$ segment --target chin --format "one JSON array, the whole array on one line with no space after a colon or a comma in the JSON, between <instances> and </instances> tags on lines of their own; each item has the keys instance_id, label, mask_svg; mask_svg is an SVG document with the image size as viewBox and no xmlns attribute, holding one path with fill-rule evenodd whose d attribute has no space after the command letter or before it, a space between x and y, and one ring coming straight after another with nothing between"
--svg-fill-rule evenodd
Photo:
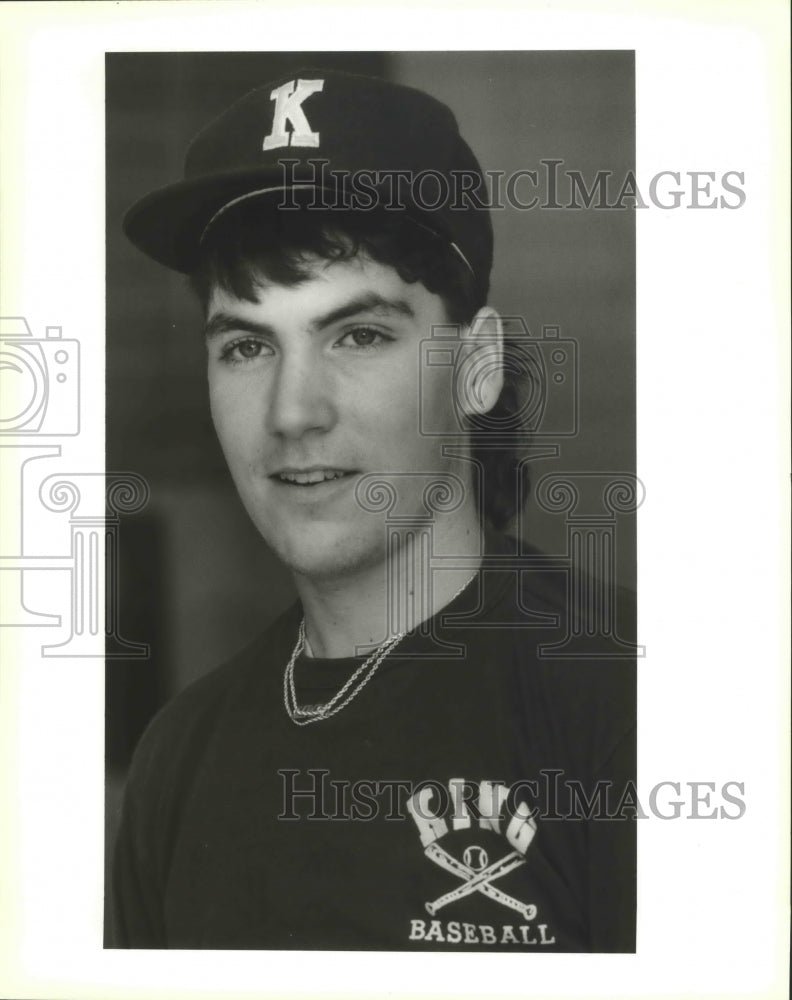
<instances>
[{"instance_id":1,"label":"chin","mask_svg":"<svg viewBox=\"0 0 792 1000\"><path fill-rule=\"evenodd\" d=\"M265 538L283 563L295 574L314 580L325 580L340 579L368 569L384 561L386 548L384 534L381 530L370 531L365 534L349 529L342 531L329 526L317 526L293 537L283 534L276 538Z\"/></svg>"}]
</instances>

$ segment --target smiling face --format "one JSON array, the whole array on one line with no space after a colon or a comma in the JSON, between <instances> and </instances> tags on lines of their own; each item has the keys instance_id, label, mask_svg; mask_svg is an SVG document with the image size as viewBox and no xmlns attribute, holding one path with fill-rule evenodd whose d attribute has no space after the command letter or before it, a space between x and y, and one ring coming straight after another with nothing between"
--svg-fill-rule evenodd
<instances>
[{"instance_id":1,"label":"smiling face","mask_svg":"<svg viewBox=\"0 0 792 1000\"><path fill-rule=\"evenodd\" d=\"M419 434L419 401L431 429L459 433L448 368L426 369L419 380L420 342L431 335L432 325L448 322L444 301L418 282L404 283L395 270L361 255L347 261L315 260L305 280L291 287L263 282L253 303L215 288L207 308L208 375L213 422L240 497L260 533L286 564L298 573L314 579L341 577L385 561L385 514L362 510L354 491L362 476L380 473L398 489L399 514L416 520L427 514L422 497L431 475L393 476L397 473L455 473L467 486L462 515L454 513L456 524L475 517L467 463L440 456L441 438Z\"/></svg>"}]
</instances>

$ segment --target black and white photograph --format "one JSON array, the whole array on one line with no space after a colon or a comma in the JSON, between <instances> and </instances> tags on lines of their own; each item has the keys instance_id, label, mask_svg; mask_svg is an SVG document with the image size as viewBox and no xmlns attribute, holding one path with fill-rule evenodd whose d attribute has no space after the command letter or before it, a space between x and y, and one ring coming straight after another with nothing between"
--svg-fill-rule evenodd
<instances>
[{"instance_id":1,"label":"black and white photograph","mask_svg":"<svg viewBox=\"0 0 792 1000\"><path fill-rule=\"evenodd\" d=\"M589 4L577 0L396 8L223 0L7 3L0 10L0 468L0 808L2 812L0 994L28 998L683 996L781 997L787 994L789 783L789 265L788 46L789 10L779 2Z\"/></svg>"},{"instance_id":2,"label":"black and white photograph","mask_svg":"<svg viewBox=\"0 0 792 1000\"><path fill-rule=\"evenodd\" d=\"M107 662L107 746L123 763L154 702L172 698L145 731L132 760L120 813L109 814L109 943L119 947L635 951L635 701L634 518L640 490L634 476L634 72L631 52L107 54L108 225L107 466L143 473L152 493L145 513L120 529L120 564L138 575L121 579L118 621L132 623L151 649L147 661ZM191 130L183 180L167 173Z\"/></svg>"}]
</instances>

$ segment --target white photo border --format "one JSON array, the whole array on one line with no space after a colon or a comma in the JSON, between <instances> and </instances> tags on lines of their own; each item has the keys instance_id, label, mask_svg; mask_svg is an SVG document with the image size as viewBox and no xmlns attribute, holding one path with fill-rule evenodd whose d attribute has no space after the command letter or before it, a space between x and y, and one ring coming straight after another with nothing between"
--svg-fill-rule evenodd
<instances>
[{"instance_id":1,"label":"white photo border","mask_svg":"<svg viewBox=\"0 0 792 1000\"><path fill-rule=\"evenodd\" d=\"M741 171L745 177L745 201L738 211L646 210L638 213L638 473L648 490L639 518L639 639L648 649L639 671L639 793L662 781L743 782L746 810L740 821L644 820L639 831L638 950L636 956L402 955L369 953L127 952L102 949L104 673L100 647L95 658L43 658L38 628L2 629L2 859L4 941L0 945L0 992L18 997L451 996L782 996L786 985L789 800L788 711L788 207L788 10L782 3L703 3L690 14L683 3L460 5L370 6L178 1L172 2L6 4L1 12L0 168L3 179L0 316L24 316L36 338L50 326L79 341L83 416L78 435L60 439L63 470L86 478L85 503L94 503L104 448L104 57L106 51L249 49L254 38L266 49L387 48L439 48L635 49L638 181L664 171ZM63 574L51 573L36 597L62 604ZM6 521L2 552L14 541ZM4 484L3 511L14 502ZM39 499L21 496L25 512Z\"/></svg>"}]
</instances>

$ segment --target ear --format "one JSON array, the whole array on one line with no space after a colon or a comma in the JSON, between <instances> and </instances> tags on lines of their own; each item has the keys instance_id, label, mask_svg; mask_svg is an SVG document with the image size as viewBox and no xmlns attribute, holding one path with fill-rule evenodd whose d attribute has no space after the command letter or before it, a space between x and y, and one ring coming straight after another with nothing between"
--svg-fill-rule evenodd
<instances>
[{"instance_id":1,"label":"ear","mask_svg":"<svg viewBox=\"0 0 792 1000\"><path fill-rule=\"evenodd\" d=\"M486 306L478 311L467 328L463 330L457 374L457 400L466 416L475 416L489 412L497 402L504 384L503 367L503 324L500 316L493 307Z\"/></svg>"}]
</instances>

